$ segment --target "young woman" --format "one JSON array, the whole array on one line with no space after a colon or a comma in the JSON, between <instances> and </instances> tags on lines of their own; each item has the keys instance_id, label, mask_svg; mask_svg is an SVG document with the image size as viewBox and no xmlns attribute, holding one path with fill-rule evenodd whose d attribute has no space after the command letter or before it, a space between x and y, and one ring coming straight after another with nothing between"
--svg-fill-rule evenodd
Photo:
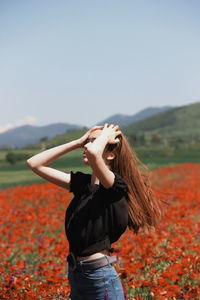
<instances>
[{"instance_id":1,"label":"young woman","mask_svg":"<svg viewBox=\"0 0 200 300\"><path fill-rule=\"evenodd\" d=\"M161 218L161 202L154 195L152 191L148 174L139 169L139 164L147 169L145 165L140 161L132 150L125 135L120 131L118 126L112 124L102 126L96 126L87 131L81 138L39 153L27 160L28 166L38 175L72 192L74 197L66 211L65 226L66 233L69 243L69 255L67 256L68 268L68 277L71 289L70 299L75 300L100 300L113 299L124 300L124 295L122 285L119 277L112 263L116 262L116 256L110 256L112 244L119 239L126 229L128 227L138 234L139 230L149 231L157 225ZM80 172L71 172L65 173L48 166L48 164L60 156L80 147L84 148L83 155L83 162L92 169L92 174L87 174Z\"/></svg>"}]
</instances>

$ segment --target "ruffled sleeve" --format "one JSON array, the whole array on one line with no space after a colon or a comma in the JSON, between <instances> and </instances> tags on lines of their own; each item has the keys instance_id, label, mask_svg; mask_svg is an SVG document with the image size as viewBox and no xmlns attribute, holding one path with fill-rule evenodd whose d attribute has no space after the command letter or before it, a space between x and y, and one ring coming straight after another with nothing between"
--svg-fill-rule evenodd
<instances>
[{"instance_id":1,"label":"ruffled sleeve","mask_svg":"<svg viewBox=\"0 0 200 300\"><path fill-rule=\"evenodd\" d=\"M109 199L111 202L119 200L124 196L127 196L128 188L127 183L125 181L118 173L114 172L113 172L115 176L113 185L109 188L105 188L102 184L102 188L107 195L108 195Z\"/></svg>"},{"instance_id":2,"label":"ruffled sleeve","mask_svg":"<svg viewBox=\"0 0 200 300\"><path fill-rule=\"evenodd\" d=\"M75 172L71 171L71 176L70 187L69 191L75 194L75 195L81 193L85 187L89 179L89 175L78 171L79 172Z\"/></svg>"}]
</instances>

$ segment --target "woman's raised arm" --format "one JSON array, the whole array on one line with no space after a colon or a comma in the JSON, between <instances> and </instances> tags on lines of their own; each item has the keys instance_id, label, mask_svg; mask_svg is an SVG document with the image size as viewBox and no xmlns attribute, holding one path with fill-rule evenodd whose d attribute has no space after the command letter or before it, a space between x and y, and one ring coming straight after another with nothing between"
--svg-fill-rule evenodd
<instances>
[{"instance_id":1,"label":"woman's raised arm","mask_svg":"<svg viewBox=\"0 0 200 300\"><path fill-rule=\"evenodd\" d=\"M71 176L70 172L67 173L48 166L51 162L62 155L80 147L80 145L79 140L75 140L68 143L54 147L50 149L44 151L33 156L27 160L27 164L32 170L35 173L48 181L53 183L66 189L69 189L70 187Z\"/></svg>"},{"instance_id":2,"label":"woman's raised arm","mask_svg":"<svg viewBox=\"0 0 200 300\"><path fill-rule=\"evenodd\" d=\"M31 157L27 160L27 164L32 170L35 173L41 177L55 184L68 189L70 188L71 175L70 172L67 173L48 166L50 163L62 155L67 153L75 149L83 147L91 131L102 127L96 126L91 129L84 134L83 136L78 139L72 141L65 144L54 147L50 149L46 150Z\"/></svg>"}]
</instances>

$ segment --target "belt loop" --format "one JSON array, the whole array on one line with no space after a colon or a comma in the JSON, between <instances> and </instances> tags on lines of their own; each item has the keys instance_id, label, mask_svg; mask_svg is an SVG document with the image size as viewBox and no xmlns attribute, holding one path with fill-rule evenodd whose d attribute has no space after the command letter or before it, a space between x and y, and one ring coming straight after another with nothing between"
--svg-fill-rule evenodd
<instances>
[{"instance_id":1,"label":"belt loop","mask_svg":"<svg viewBox=\"0 0 200 300\"><path fill-rule=\"evenodd\" d=\"M110 264L109 260L109 256L107 255L105 255L105 256L107 260L108 264Z\"/></svg>"},{"instance_id":2,"label":"belt loop","mask_svg":"<svg viewBox=\"0 0 200 300\"><path fill-rule=\"evenodd\" d=\"M72 253L71 251L67 257L68 265L71 269L73 271L76 269L77 265L77 263L75 255L74 256L73 251Z\"/></svg>"},{"instance_id":3,"label":"belt loop","mask_svg":"<svg viewBox=\"0 0 200 300\"><path fill-rule=\"evenodd\" d=\"M82 274L84 271L84 265L82 260L80 260L79 262L81 269Z\"/></svg>"}]
</instances>

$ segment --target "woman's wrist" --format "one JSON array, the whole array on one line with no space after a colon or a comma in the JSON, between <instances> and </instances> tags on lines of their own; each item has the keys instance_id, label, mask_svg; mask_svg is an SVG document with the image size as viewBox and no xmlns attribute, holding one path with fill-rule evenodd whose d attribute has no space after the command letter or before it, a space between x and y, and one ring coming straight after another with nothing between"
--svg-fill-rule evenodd
<instances>
[{"instance_id":1,"label":"woman's wrist","mask_svg":"<svg viewBox=\"0 0 200 300\"><path fill-rule=\"evenodd\" d=\"M81 138L79 138L74 141L76 144L77 148L82 148L84 145L84 140Z\"/></svg>"}]
</instances>

